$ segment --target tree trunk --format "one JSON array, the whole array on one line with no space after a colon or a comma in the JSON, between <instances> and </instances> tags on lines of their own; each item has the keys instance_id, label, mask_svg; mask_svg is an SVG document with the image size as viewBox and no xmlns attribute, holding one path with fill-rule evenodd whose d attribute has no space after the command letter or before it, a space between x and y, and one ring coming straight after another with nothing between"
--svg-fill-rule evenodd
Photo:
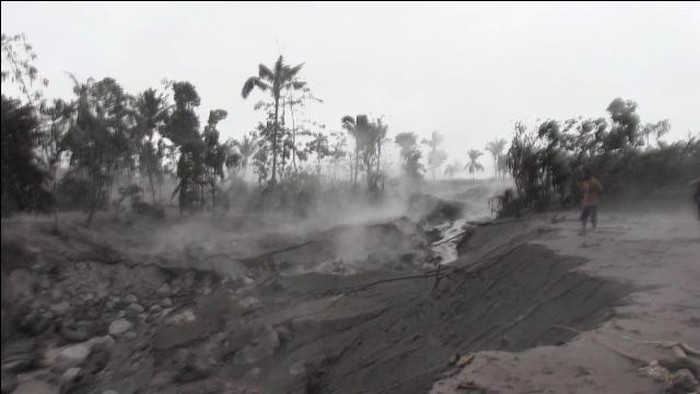
<instances>
[{"instance_id":1,"label":"tree trunk","mask_svg":"<svg viewBox=\"0 0 700 394\"><path fill-rule=\"evenodd\" d=\"M56 165L54 165L53 172L53 193L55 201L54 202L54 212L55 226L55 230L58 231L59 229L58 207L57 180L57 170Z\"/></svg>"},{"instance_id":2,"label":"tree trunk","mask_svg":"<svg viewBox=\"0 0 700 394\"><path fill-rule=\"evenodd\" d=\"M212 210L213 218L217 217L216 216L215 213L215 196L216 190L215 186L212 186Z\"/></svg>"},{"instance_id":3,"label":"tree trunk","mask_svg":"<svg viewBox=\"0 0 700 394\"><path fill-rule=\"evenodd\" d=\"M86 227L89 228L93 219L97 204L99 190L100 188L97 181L93 175L93 181L92 200L88 217L86 221Z\"/></svg>"},{"instance_id":4,"label":"tree trunk","mask_svg":"<svg viewBox=\"0 0 700 394\"><path fill-rule=\"evenodd\" d=\"M273 163L271 183L273 186L276 182L277 160L277 139L279 123L278 121L279 99L279 94L275 94L275 120L273 134Z\"/></svg>"}]
</instances>

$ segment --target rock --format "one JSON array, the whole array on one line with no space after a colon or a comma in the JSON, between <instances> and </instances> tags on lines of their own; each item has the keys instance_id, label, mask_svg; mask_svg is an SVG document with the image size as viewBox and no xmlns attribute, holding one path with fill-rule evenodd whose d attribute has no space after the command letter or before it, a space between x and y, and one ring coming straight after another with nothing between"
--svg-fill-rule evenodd
<instances>
[{"instance_id":1,"label":"rock","mask_svg":"<svg viewBox=\"0 0 700 394\"><path fill-rule=\"evenodd\" d=\"M158 289L157 294L161 296L166 296L170 295L172 290L170 286L166 283L165 283Z\"/></svg>"},{"instance_id":2,"label":"rock","mask_svg":"<svg viewBox=\"0 0 700 394\"><path fill-rule=\"evenodd\" d=\"M85 343L90 347L91 351L93 351L111 348L115 342L113 338L109 335L103 335L105 336L100 336L92 338Z\"/></svg>"},{"instance_id":3,"label":"rock","mask_svg":"<svg viewBox=\"0 0 700 394\"><path fill-rule=\"evenodd\" d=\"M49 289L51 286L51 280L47 277L42 277L39 282L40 287L43 289Z\"/></svg>"},{"instance_id":4,"label":"rock","mask_svg":"<svg viewBox=\"0 0 700 394\"><path fill-rule=\"evenodd\" d=\"M289 370L290 375L294 376L298 376L303 374L306 372L305 363L302 361L298 361L291 366Z\"/></svg>"},{"instance_id":5,"label":"rock","mask_svg":"<svg viewBox=\"0 0 700 394\"><path fill-rule=\"evenodd\" d=\"M124 303L125 302L129 304L132 304L137 302L138 300L136 296L132 294L128 294L124 299Z\"/></svg>"},{"instance_id":6,"label":"rock","mask_svg":"<svg viewBox=\"0 0 700 394\"><path fill-rule=\"evenodd\" d=\"M166 324L171 325L180 325L184 323L188 323L193 322L197 319L194 313L191 309L187 309L175 315L170 317L166 322Z\"/></svg>"},{"instance_id":7,"label":"rock","mask_svg":"<svg viewBox=\"0 0 700 394\"><path fill-rule=\"evenodd\" d=\"M109 310L113 310L116 306L116 304L112 301L110 300L105 303L105 309Z\"/></svg>"},{"instance_id":8,"label":"rock","mask_svg":"<svg viewBox=\"0 0 700 394\"><path fill-rule=\"evenodd\" d=\"M162 311L162 307L159 305L153 305L149 310L150 313L153 314L157 314L161 312Z\"/></svg>"},{"instance_id":9,"label":"rock","mask_svg":"<svg viewBox=\"0 0 700 394\"><path fill-rule=\"evenodd\" d=\"M32 311L23 317L19 325L19 328L24 331L33 335L39 335L46 331L49 327L51 323L49 316L45 314L38 311Z\"/></svg>"},{"instance_id":10,"label":"rock","mask_svg":"<svg viewBox=\"0 0 700 394\"><path fill-rule=\"evenodd\" d=\"M117 391L113 390L106 390L101 393L102 394L120 394Z\"/></svg>"},{"instance_id":11,"label":"rock","mask_svg":"<svg viewBox=\"0 0 700 394\"><path fill-rule=\"evenodd\" d=\"M238 305L245 311L252 311L258 309L262 307L262 304L260 300L254 297L250 296L248 296L238 302Z\"/></svg>"},{"instance_id":12,"label":"rock","mask_svg":"<svg viewBox=\"0 0 700 394\"><path fill-rule=\"evenodd\" d=\"M50 306L50 310L54 313L59 316L63 315L70 309L70 305L68 301L61 301L60 303L54 304Z\"/></svg>"},{"instance_id":13,"label":"rock","mask_svg":"<svg viewBox=\"0 0 700 394\"><path fill-rule=\"evenodd\" d=\"M76 343L85 341L89 339L91 335L90 328L88 325L82 324L84 325L75 325L78 327L63 326L60 331L61 336L67 340L72 343Z\"/></svg>"},{"instance_id":14,"label":"rock","mask_svg":"<svg viewBox=\"0 0 700 394\"><path fill-rule=\"evenodd\" d=\"M113 336L118 336L123 334L132 329L133 325L130 321L122 318L114 321L110 324L109 329L109 334Z\"/></svg>"},{"instance_id":15,"label":"rock","mask_svg":"<svg viewBox=\"0 0 700 394\"><path fill-rule=\"evenodd\" d=\"M199 357L196 357L186 363L184 367L175 375L174 380L177 383L187 383L202 379L210 375L212 368L212 366L203 359Z\"/></svg>"},{"instance_id":16,"label":"rock","mask_svg":"<svg viewBox=\"0 0 700 394\"><path fill-rule=\"evenodd\" d=\"M277 332L281 343L286 343L292 340L292 334L291 332L287 327L283 326L278 326L276 329Z\"/></svg>"},{"instance_id":17,"label":"rock","mask_svg":"<svg viewBox=\"0 0 700 394\"><path fill-rule=\"evenodd\" d=\"M263 333L254 340L253 343L245 347L235 354L234 359L234 363L241 365L251 365L263 360L273 355L280 345L280 342L278 334L273 328L268 326L264 329Z\"/></svg>"},{"instance_id":18,"label":"rock","mask_svg":"<svg viewBox=\"0 0 700 394\"><path fill-rule=\"evenodd\" d=\"M688 369L681 369L672 374L669 381L666 386L665 390L665 394L683 394L695 392L700 387L698 382L693 375Z\"/></svg>"},{"instance_id":19,"label":"rock","mask_svg":"<svg viewBox=\"0 0 700 394\"><path fill-rule=\"evenodd\" d=\"M15 394L59 394L60 390L57 386L44 382L40 380L28 380L20 383L17 387L12 393Z\"/></svg>"},{"instance_id":20,"label":"rock","mask_svg":"<svg viewBox=\"0 0 700 394\"><path fill-rule=\"evenodd\" d=\"M163 308L167 308L172 306L172 300L168 297L167 297L163 299L160 304Z\"/></svg>"},{"instance_id":21,"label":"rock","mask_svg":"<svg viewBox=\"0 0 700 394\"><path fill-rule=\"evenodd\" d=\"M175 308L164 308L161 312L159 316L161 317L165 317L171 313L174 309Z\"/></svg>"},{"instance_id":22,"label":"rock","mask_svg":"<svg viewBox=\"0 0 700 394\"><path fill-rule=\"evenodd\" d=\"M34 276L31 271L25 268L19 268L12 271L7 282L9 285L10 289L9 293L21 298L34 296L33 287ZM5 294L4 290L2 294Z\"/></svg>"},{"instance_id":23,"label":"rock","mask_svg":"<svg viewBox=\"0 0 700 394\"><path fill-rule=\"evenodd\" d=\"M145 308L141 305L137 303L132 303L127 307L127 311L130 312L137 314L143 313L145 310Z\"/></svg>"},{"instance_id":24,"label":"rock","mask_svg":"<svg viewBox=\"0 0 700 394\"><path fill-rule=\"evenodd\" d=\"M90 354L91 349L88 345L84 343L71 345L56 349L55 359L53 361L50 365L54 370L61 371L65 371L71 368L81 366Z\"/></svg>"},{"instance_id":25,"label":"rock","mask_svg":"<svg viewBox=\"0 0 700 394\"><path fill-rule=\"evenodd\" d=\"M17 386L17 380L15 376L12 372L2 369L1 374L1 393L4 394L12 393Z\"/></svg>"},{"instance_id":26,"label":"rock","mask_svg":"<svg viewBox=\"0 0 700 394\"><path fill-rule=\"evenodd\" d=\"M67 370L63 373L60 379L61 384L64 385L68 384L72 382L78 378L81 373L81 368L75 367Z\"/></svg>"},{"instance_id":27,"label":"rock","mask_svg":"<svg viewBox=\"0 0 700 394\"><path fill-rule=\"evenodd\" d=\"M117 314L119 318L124 318L126 315L126 311L122 310L117 313Z\"/></svg>"},{"instance_id":28,"label":"rock","mask_svg":"<svg viewBox=\"0 0 700 394\"><path fill-rule=\"evenodd\" d=\"M252 286L256 283L255 282L252 278L246 276L244 279L244 285L248 287Z\"/></svg>"}]
</instances>

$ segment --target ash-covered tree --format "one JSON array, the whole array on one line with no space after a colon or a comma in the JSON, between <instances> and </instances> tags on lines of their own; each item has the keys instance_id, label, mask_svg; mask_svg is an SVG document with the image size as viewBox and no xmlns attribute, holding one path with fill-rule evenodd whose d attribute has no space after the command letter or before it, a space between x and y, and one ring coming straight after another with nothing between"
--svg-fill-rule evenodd
<instances>
[{"instance_id":1,"label":"ash-covered tree","mask_svg":"<svg viewBox=\"0 0 700 394\"><path fill-rule=\"evenodd\" d=\"M472 176L473 182L475 179L476 173L483 171L484 169L483 165L478 161L479 157L483 155L481 151L473 149L468 151L469 161L465 167Z\"/></svg>"},{"instance_id":2,"label":"ash-covered tree","mask_svg":"<svg viewBox=\"0 0 700 394\"><path fill-rule=\"evenodd\" d=\"M217 179L223 180L224 176L224 165L228 160L232 168L237 162L237 153L228 151L227 147L220 144L219 141L220 134L216 127L219 122L227 117L227 111L219 109L210 111L207 125L206 125L202 134L204 141L204 155L205 179L211 193L212 211L215 215L215 202L217 186Z\"/></svg>"},{"instance_id":3,"label":"ash-covered tree","mask_svg":"<svg viewBox=\"0 0 700 394\"><path fill-rule=\"evenodd\" d=\"M493 160L494 176L496 179L499 178L500 171L499 166L499 159L502 155L504 151L507 141L501 138L502 139L496 139L487 143L485 150L491 154Z\"/></svg>"},{"instance_id":4,"label":"ash-covered tree","mask_svg":"<svg viewBox=\"0 0 700 394\"><path fill-rule=\"evenodd\" d=\"M205 144L199 133L199 119L194 109L200 105L201 100L194 86L188 82L174 82L172 86L175 104L174 110L163 130L164 135L174 143L178 150L179 154L176 173L179 180L172 196L178 195L179 208L181 213L186 210L191 210L203 204L203 198L205 183L205 164L204 160Z\"/></svg>"},{"instance_id":5,"label":"ash-covered tree","mask_svg":"<svg viewBox=\"0 0 700 394\"><path fill-rule=\"evenodd\" d=\"M420 161L422 157L422 153L418 148L418 136L414 133L404 132L396 135L394 140L396 144L400 146L400 153L402 160L402 167L404 175L411 180L417 180L422 179L422 175L424 168Z\"/></svg>"},{"instance_id":6,"label":"ash-covered tree","mask_svg":"<svg viewBox=\"0 0 700 394\"><path fill-rule=\"evenodd\" d=\"M354 118L346 115L341 120L341 126L353 137L355 144L353 159L353 163L351 166L351 177L353 181L353 186L356 186L359 173L362 168L365 172L365 180L369 191L377 191L381 177L381 157L382 147L386 139L388 127L380 117L374 121L370 121L366 115L358 115Z\"/></svg>"},{"instance_id":7,"label":"ash-covered tree","mask_svg":"<svg viewBox=\"0 0 700 394\"><path fill-rule=\"evenodd\" d=\"M38 137L38 121L32 107L27 105L22 106L19 101L9 99L2 95L2 123L1 127L2 139L1 143L2 181L2 212L3 216L15 211L44 211L49 207L52 200L51 194L45 188L47 174L41 167L39 159L36 155L36 141Z\"/></svg>"},{"instance_id":8,"label":"ash-covered tree","mask_svg":"<svg viewBox=\"0 0 700 394\"><path fill-rule=\"evenodd\" d=\"M134 137L137 147L139 167L140 172L148 178L151 195L152 203L156 203L154 179L162 177L162 163L165 156L164 144L159 131L163 129L168 123L169 111L173 107L167 104L167 98L153 89L147 89L136 98L134 109L135 124L134 131ZM158 136L158 140L154 139Z\"/></svg>"},{"instance_id":9,"label":"ash-covered tree","mask_svg":"<svg viewBox=\"0 0 700 394\"><path fill-rule=\"evenodd\" d=\"M320 132L316 132L312 134L312 139L306 143L306 152L310 155L316 155L316 174L319 175L321 174L321 161L325 158L331 155L328 136Z\"/></svg>"},{"instance_id":10,"label":"ash-covered tree","mask_svg":"<svg viewBox=\"0 0 700 394\"><path fill-rule=\"evenodd\" d=\"M269 91L272 97L274 104L273 126L269 136L271 144L272 168L270 182L273 186L276 182L277 176L277 162L280 132L280 118L279 113L282 95L286 91L290 89L296 90L301 89L305 86L305 82L298 80L297 75L303 66L303 63L295 66L286 65L281 55L275 63L272 70L263 64L259 65L258 75L247 79L242 89L241 93L243 98L247 98L254 89L257 88L263 91Z\"/></svg>"},{"instance_id":11,"label":"ash-covered tree","mask_svg":"<svg viewBox=\"0 0 700 394\"><path fill-rule=\"evenodd\" d=\"M432 180L435 181L436 177L436 173L441 165L447 160L447 153L443 150L440 149L440 145L444 142L444 138L442 134L437 131L433 131L430 139L425 139L421 142L429 147L427 159L428 157L428 166L430 169L432 176Z\"/></svg>"},{"instance_id":12,"label":"ash-covered tree","mask_svg":"<svg viewBox=\"0 0 700 394\"><path fill-rule=\"evenodd\" d=\"M89 199L89 211L86 226L90 226L96 210L108 201L115 174L120 170L133 168L133 153L131 149L129 130L130 130L128 105L130 98L113 78L105 78L97 82L92 79L80 84L73 76L75 93L78 97L76 105L76 117L65 137L65 143L71 153L70 161L74 174L87 180L90 186Z\"/></svg>"},{"instance_id":13,"label":"ash-covered tree","mask_svg":"<svg viewBox=\"0 0 700 394\"><path fill-rule=\"evenodd\" d=\"M61 99L55 99L52 104L43 108L41 112L46 122L44 126L45 130L41 132L40 143L43 153L43 159L45 163L45 168L51 179L51 188L54 199L54 224L57 231L59 224L58 211L58 171L63 155L67 151L67 147L64 142L64 138L72 126L75 110L73 103L69 103Z\"/></svg>"}]
</instances>

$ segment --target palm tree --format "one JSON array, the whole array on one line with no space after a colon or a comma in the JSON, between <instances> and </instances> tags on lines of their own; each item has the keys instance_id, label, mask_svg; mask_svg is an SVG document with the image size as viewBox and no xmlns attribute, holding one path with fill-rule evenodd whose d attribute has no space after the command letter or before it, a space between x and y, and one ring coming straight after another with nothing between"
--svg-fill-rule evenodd
<instances>
[{"instance_id":1,"label":"palm tree","mask_svg":"<svg viewBox=\"0 0 700 394\"><path fill-rule=\"evenodd\" d=\"M277 147L279 127L279 114L280 100L283 92L289 89L299 90L305 86L305 82L297 80L296 76L303 66L303 63L292 67L285 64L281 55L274 64L274 71L263 64L259 64L258 76L251 76L244 84L241 94L244 99L248 97L252 90L256 87L263 91L269 90L274 100L274 126L272 140L272 147L273 163L271 184L275 184L276 180L277 162Z\"/></svg>"},{"instance_id":2,"label":"palm tree","mask_svg":"<svg viewBox=\"0 0 700 394\"><path fill-rule=\"evenodd\" d=\"M168 112L172 106L166 105L166 100L162 94L158 94L154 89L146 89L137 99L135 105L136 128L140 158L139 163L145 166L150 186L153 204L155 204L155 192L153 178L154 172L158 169L160 162L162 153L153 142L154 133L156 129L163 126L167 122L168 116Z\"/></svg>"},{"instance_id":3,"label":"palm tree","mask_svg":"<svg viewBox=\"0 0 700 394\"><path fill-rule=\"evenodd\" d=\"M258 141L256 135L252 132L243 136L242 140L234 142L237 147L241 157L241 161L240 164L242 168L242 177L244 180L247 170L249 159L255 154L257 147Z\"/></svg>"},{"instance_id":4,"label":"palm tree","mask_svg":"<svg viewBox=\"0 0 700 394\"><path fill-rule=\"evenodd\" d=\"M501 138L502 139L497 139L492 141L487 144L485 149L490 153L493 159L494 169L494 174L497 179L498 177L499 170L498 165L498 161L499 157L503 152L504 149L507 142L506 140Z\"/></svg>"},{"instance_id":5,"label":"palm tree","mask_svg":"<svg viewBox=\"0 0 700 394\"><path fill-rule=\"evenodd\" d=\"M475 174L484 170L484 167L478 162L478 158L483 154L481 151L472 149L472 150L468 151L469 161L465 167L468 171L473 177L474 182L475 180Z\"/></svg>"}]
</instances>

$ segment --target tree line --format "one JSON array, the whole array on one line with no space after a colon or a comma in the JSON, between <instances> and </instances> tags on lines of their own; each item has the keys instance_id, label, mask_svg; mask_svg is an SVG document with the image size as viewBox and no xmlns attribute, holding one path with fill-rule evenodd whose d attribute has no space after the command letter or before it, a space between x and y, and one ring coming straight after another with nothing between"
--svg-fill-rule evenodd
<instances>
[{"instance_id":1,"label":"tree line","mask_svg":"<svg viewBox=\"0 0 700 394\"><path fill-rule=\"evenodd\" d=\"M331 131L308 117L305 110L310 103L323 103L301 77L303 64L289 65L281 55L270 68L260 63L257 73L243 82L240 95L246 100L257 90L264 94L252 107L261 113L262 120L238 139L221 140L219 125L230 114L224 109L211 109L204 124L196 113L202 100L191 82L163 80L162 85L131 95L113 78L80 80L71 74L73 98L45 100L42 88L49 85L34 66L36 55L23 35L9 36L2 34L3 80L18 88L19 98L2 96L2 215L15 211L53 212L58 226L58 208L87 210L86 225L90 225L96 211L109 207L113 195L118 194L117 204L129 199L133 206L151 208L163 199L163 185L169 180L175 180L174 188L168 191L171 199L176 199L181 213L225 206L232 187L253 176L262 190L273 194L310 179L317 183L322 178L335 185L343 184L355 189L361 187L371 193L381 193L385 183L385 153L389 127L382 117L371 119L365 114L340 116L339 130ZM392 141L400 150L402 172L409 180L420 181L428 172L434 181L448 156L441 148L444 138L437 130L421 142L416 132L397 133ZM469 163L463 167L456 161L446 166L443 175L453 176L465 169L474 175L483 169L472 149ZM499 140L486 146L494 159L495 177L504 176L499 165L505 144ZM425 167L421 148L426 148Z\"/></svg>"}]
</instances>

